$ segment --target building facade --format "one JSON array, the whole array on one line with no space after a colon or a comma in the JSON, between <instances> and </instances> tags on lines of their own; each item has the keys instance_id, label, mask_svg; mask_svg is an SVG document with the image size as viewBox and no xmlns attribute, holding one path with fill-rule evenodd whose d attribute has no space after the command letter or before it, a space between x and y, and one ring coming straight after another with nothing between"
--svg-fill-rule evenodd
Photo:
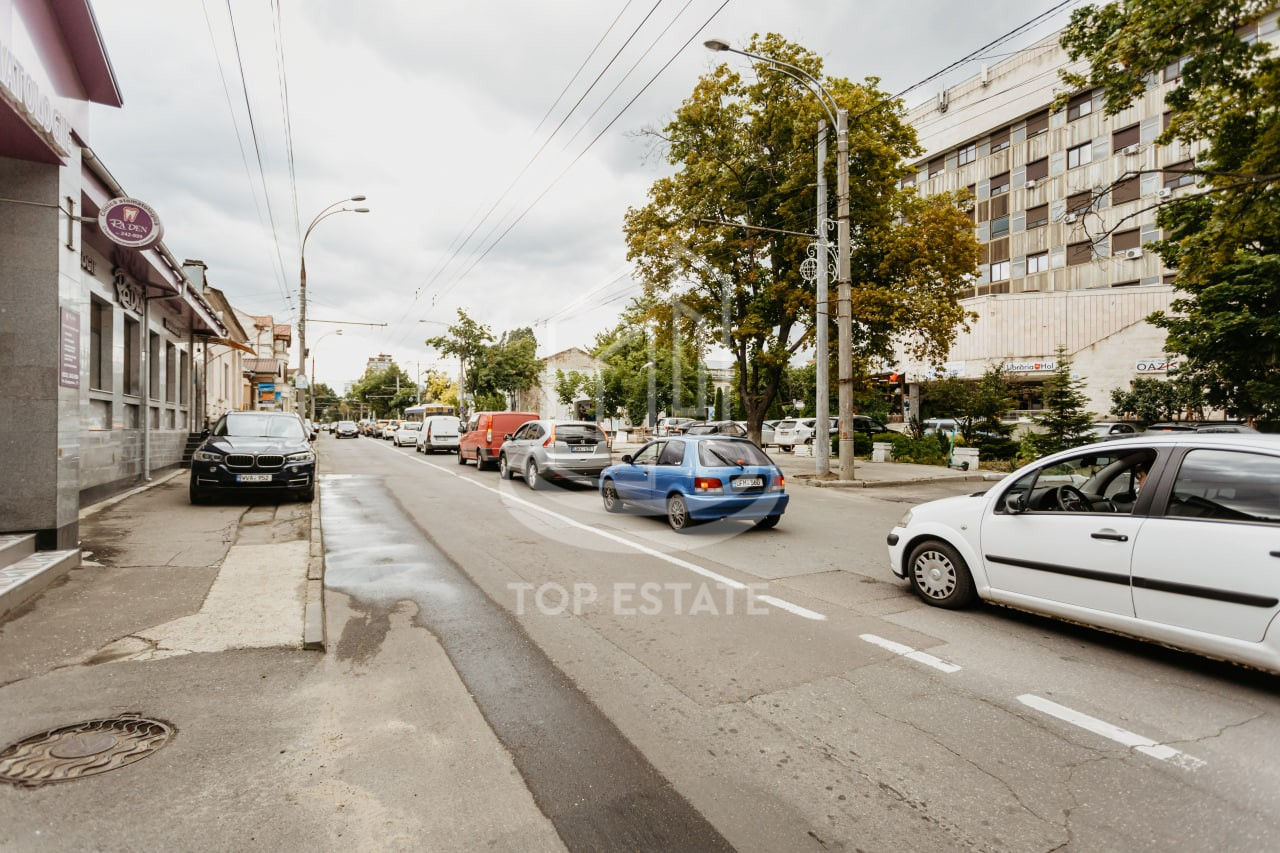
<instances>
[{"instance_id":1,"label":"building facade","mask_svg":"<svg viewBox=\"0 0 1280 853\"><path fill-rule=\"evenodd\" d=\"M1040 408L1040 384L1054 366L1057 347L1064 347L1078 376L1084 380L1092 411L1103 416L1110 410L1110 391L1144 375L1166 376L1172 361L1164 351L1164 332L1145 321L1152 312L1170 308L1173 275L1145 245L1162 237L1155 221L1160 203L1193 190L1195 179L1183 170L1193 167L1199 145L1155 145L1167 123L1165 96L1180 83L1180 62L1150 79L1146 92L1118 115L1105 116L1101 91L1074 92L1061 110L1052 106L1062 87L1059 71L1073 68L1056 34L1004 60L909 111L908 117L927 153L904 183L926 195L967 190L972 197L976 235L983 247L980 272L962 303L975 316L967 330L961 330L941 374L974 378L993 364L1003 364L1018 383L1019 409ZM911 360L903 350L896 361L913 392L923 380L939 375L938 366ZM1277 15L1273 12L1241 37L1277 40Z\"/></svg>"},{"instance_id":2,"label":"building facade","mask_svg":"<svg viewBox=\"0 0 1280 853\"><path fill-rule=\"evenodd\" d=\"M153 470L178 464L191 425L194 389L193 352L198 338L223 337L227 331L162 242L140 250L112 241L96 224L108 201L128 195L89 148L89 103L119 107L123 101L88 0L0 0L0 308L0 470L5 470L5 488L0 491L0 532L35 532L39 548L73 548L77 542L79 504L144 479Z\"/></svg>"},{"instance_id":3,"label":"building facade","mask_svg":"<svg viewBox=\"0 0 1280 853\"><path fill-rule=\"evenodd\" d=\"M248 334L252 355L244 360L244 368L247 379L246 388L248 396L243 407L247 410L272 411L295 411L295 394L290 379L297 370L288 366L292 332L291 325L275 323L272 315L253 315L237 312L237 318Z\"/></svg>"}]
</instances>

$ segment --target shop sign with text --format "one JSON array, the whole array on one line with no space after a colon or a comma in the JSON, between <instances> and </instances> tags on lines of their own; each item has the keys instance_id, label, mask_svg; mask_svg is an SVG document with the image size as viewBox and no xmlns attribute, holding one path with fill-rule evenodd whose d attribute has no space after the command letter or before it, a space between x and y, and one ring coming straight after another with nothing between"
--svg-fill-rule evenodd
<instances>
[{"instance_id":1,"label":"shop sign with text","mask_svg":"<svg viewBox=\"0 0 1280 853\"><path fill-rule=\"evenodd\" d=\"M110 199L101 209L98 216L99 228L107 238L119 245L135 249L146 249L158 242L163 236L162 224L156 212L148 205L138 200L125 197Z\"/></svg>"},{"instance_id":2,"label":"shop sign with text","mask_svg":"<svg viewBox=\"0 0 1280 853\"><path fill-rule=\"evenodd\" d=\"M1178 369L1181 360L1177 357L1141 358L1135 363L1135 371L1140 374L1175 373Z\"/></svg>"},{"instance_id":3,"label":"shop sign with text","mask_svg":"<svg viewBox=\"0 0 1280 853\"><path fill-rule=\"evenodd\" d=\"M1047 359L1038 361L1010 361L1005 363L1003 368L1006 372L1015 373L1050 372L1056 370L1058 365L1056 359Z\"/></svg>"}]
</instances>

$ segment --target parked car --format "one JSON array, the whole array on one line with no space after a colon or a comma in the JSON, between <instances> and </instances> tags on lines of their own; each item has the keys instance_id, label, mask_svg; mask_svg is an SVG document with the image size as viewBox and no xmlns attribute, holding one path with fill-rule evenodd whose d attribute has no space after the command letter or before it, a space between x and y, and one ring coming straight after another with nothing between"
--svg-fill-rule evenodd
<instances>
[{"instance_id":1,"label":"parked car","mask_svg":"<svg viewBox=\"0 0 1280 853\"><path fill-rule=\"evenodd\" d=\"M695 419L682 417L668 417L658 420L655 430L655 435L660 436L678 435L683 431L684 427L695 422Z\"/></svg>"},{"instance_id":2,"label":"parked car","mask_svg":"<svg viewBox=\"0 0 1280 853\"><path fill-rule=\"evenodd\" d=\"M696 422L683 428L683 434L690 435L726 435L745 438L748 434L747 428L734 421L714 421L710 422Z\"/></svg>"},{"instance_id":3,"label":"parked car","mask_svg":"<svg viewBox=\"0 0 1280 853\"><path fill-rule=\"evenodd\" d=\"M386 422L381 428L380 437L385 440L392 440L402 421L394 419Z\"/></svg>"},{"instance_id":4,"label":"parked car","mask_svg":"<svg viewBox=\"0 0 1280 853\"><path fill-rule=\"evenodd\" d=\"M775 437L775 431L776 425L781 421L776 420L767 420L762 423L760 444L762 448L767 448L771 445L776 444Z\"/></svg>"},{"instance_id":5,"label":"parked car","mask_svg":"<svg viewBox=\"0 0 1280 853\"><path fill-rule=\"evenodd\" d=\"M459 435L460 421L457 417L445 415L433 415L425 418L414 447L417 452L432 453L442 450L456 452L459 444Z\"/></svg>"},{"instance_id":6,"label":"parked car","mask_svg":"<svg viewBox=\"0 0 1280 853\"><path fill-rule=\"evenodd\" d=\"M334 428L334 434L336 439L347 438L355 438L359 437L359 429L357 424L352 421L339 421Z\"/></svg>"},{"instance_id":7,"label":"parked car","mask_svg":"<svg viewBox=\"0 0 1280 853\"><path fill-rule=\"evenodd\" d=\"M523 424L529 421L538 419L538 414L525 412L478 412L471 415L464 433L459 439L458 450L458 463L464 465L470 460L474 460L478 470L483 470L497 464L499 453L507 435L513 433Z\"/></svg>"},{"instance_id":8,"label":"parked car","mask_svg":"<svg viewBox=\"0 0 1280 853\"><path fill-rule=\"evenodd\" d=\"M1153 424L1147 427L1147 432L1186 432L1209 433L1242 433L1257 434L1257 430L1241 422L1223 421L1174 421Z\"/></svg>"},{"instance_id":9,"label":"parked car","mask_svg":"<svg viewBox=\"0 0 1280 853\"><path fill-rule=\"evenodd\" d=\"M1108 438L1139 434L1142 430L1136 424L1120 421L1103 421L1094 423L1091 428L1091 434L1097 440L1103 440Z\"/></svg>"},{"instance_id":10,"label":"parked car","mask_svg":"<svg viewBox=\"0 0 1280 853\"><path fill-rule=\"evenodd\" d=\"M503 479L510 479L519 474L531 489L540 489L547 483L559 480L595 484L601 471L610 465L612 460L607 436L595 422L577 421L558 422L549 420L533 420L525 423L507 437L499 453L498 466Z\"/></svg>"},{"instance_id":11,"label":"parked car","mask_svg":"<svg viewBox=\"0 0 1280 853\"><path fill-rule=\"evenodd\" d=\"M959 431L959 425L956 419L950 418L930 418L921 422L921 434L948 433L946 434L954 433Z\"/></svg>"},{"instance_id":12,"label":"parked car","mask_svg":"<svg viewBox=\"0 0 1280 853\"><path fill-rule=\"evenodd\" d=\"M774 442L780 451L789 452L797 445L812 443L816 422L816 418L788 418L778 422L774 431Z\"/></svg>"},{"instance_id":13,"label":"parked car","mask_svg":"<svg viewBox=\"0 0 1280 853\"><path fill-rule=\"evenodd\" d=\"M393 434L392 440L396 447L416 444L423 422L407 420L399 422L398 427Z\"/></svg>"},{"instance_id":14,"label":"parked car","mask_svg":"<svg viewBox=\"0 0 1280 853\"><path fill-rule=\"evenodd\" d=\"M979 598L1278 672L1280 668L1280 563L1280 436L1239 434L1214 435L1183 431L1113 440L1057 453L1021 468L984 493L929 502L913 508L888 536L891 569L931 605L957 609Z\"/></svg>"},{"instance_id":15,"label":"parked car","mask_svg":"<svg viewBox=\"0 0 1280 853\"><path fill-rule=\"evenodd\" d=\"M221 493L256 494L265 491L287 491L306 503L314 499L316 457L302 419L295 414L282 412L231 412L221 416L193 454L188 497L192 504L204 503L208 497Z\"/></svg>"},{"instance_id":16,"label":"parked car","mask_svg":"<svg viewBox=\"0 0 1280 853\"><path fill-rule=\"evenodd\" d=\"M714 435L700 435L651 441L633 455L623 456L622 463L605 469L600 476L600 492L607 512L621 512L629 508L644 513L665 515L673 530L683 531L700 521L729 518L754 520L758 528L776 527L790 500L785 491L785 477L764 451L746 439Z\"/></svg>"}]
</instances>

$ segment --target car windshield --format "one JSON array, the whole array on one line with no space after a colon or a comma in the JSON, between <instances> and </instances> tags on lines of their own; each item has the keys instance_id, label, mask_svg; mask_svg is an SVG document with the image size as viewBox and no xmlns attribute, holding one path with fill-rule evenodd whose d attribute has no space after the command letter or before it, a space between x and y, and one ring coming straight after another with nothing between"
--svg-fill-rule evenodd
<instances>
[{"instance_id":1,"label":"car windshield","mask_svg":"<svg viewBox=\"0 0 1280 853\"><path fill-rule=\"evenodd\" d=\"M724 439L702 441L698 443L699 459L701 464L708 467L725 467L729 465L773 465L768 456L755 445L747 441Z\"/></svg>"},{"instance_id":2,"label":"car windshield","mask_svg":"<svg viewBox=\"0 0 1280 853\"><path fill-rule=\"evenodd\" d=\"M296 416L285 414L274 415L266 414L239 413L227 415L215 429L214 435L236 437L264 437L301 439L305 436L303 426Z\"/></svg>"},{"instance_id":3,"label":"car windshield","mask_svg":"<svg viewBox=\"0 0 1280 853\"><path fill-rule=\"evenodd\" d=\"M338 423L338 427L346 429L357 427L355 423L350 421L343 421Z\"/></svg>"},{"instance_id":4,"label":"car windshield","mask_svg":"<svg viewBox=\"0 0 1280 853\"><path fill-rule=\"evenodd\" d=\"M421 423L417 422L408 422L401 425L400 429L404 430L415 431L421 429Z\"/></svg>"}]
</instances>

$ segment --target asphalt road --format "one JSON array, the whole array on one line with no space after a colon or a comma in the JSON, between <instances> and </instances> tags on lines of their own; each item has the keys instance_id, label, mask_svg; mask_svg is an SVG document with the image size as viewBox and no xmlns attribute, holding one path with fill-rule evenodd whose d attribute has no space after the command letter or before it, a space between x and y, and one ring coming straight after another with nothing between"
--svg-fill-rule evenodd
<instances>
[{"instance_id":1,"label":"asphalt road","mask_svg":"<svg viewBox=\"0 0 1280 853\"><path fill-rule=\"evenodd\" d=\"M723 840L741 850L921 849L1048 850L1274 849L1280 797L1278 678L995 606L954 613L924 606L887 571L884 535L914 502L974 490L974 483L847 491L792 486L792 505L776 530L758 532L745 523L721 522L676 535L661 520L606 514L590 489L533 491L523 483L371 439L339 442L327 437L318 444L328 476L322 483L331 587L369 606L418 601L418 623L435 633L540 806L570 848L703 848ZM656 813L670 816L650 839L625 834ZM591 766L605 784L570 785ZM483 615L483 633L454 610Z\"/></svg>"}]
</instances>

